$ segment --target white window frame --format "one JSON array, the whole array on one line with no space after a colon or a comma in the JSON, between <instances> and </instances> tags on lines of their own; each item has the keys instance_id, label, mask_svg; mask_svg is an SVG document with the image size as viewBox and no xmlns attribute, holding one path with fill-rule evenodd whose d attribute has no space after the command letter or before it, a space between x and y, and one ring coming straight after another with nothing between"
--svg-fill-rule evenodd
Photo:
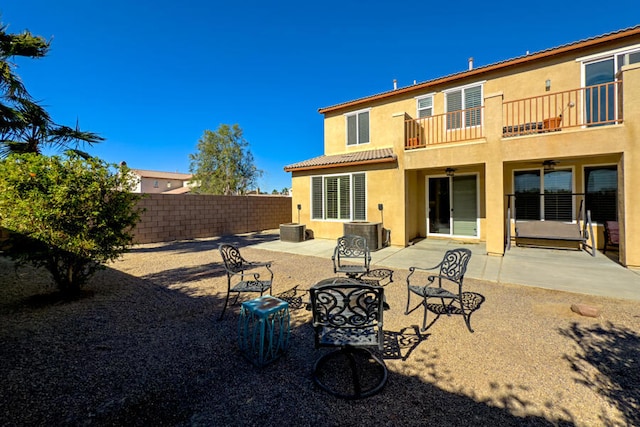
<instances>
[{"instance_id":1,"label":"white window frame","mask_svg":"<svg viewBox=\"0 0 640 427\"><path fill-rule=\"evenodd\" d=\"M632 53L640 53L640 44L630 46L576 59L576 62L580 62L581 66L581 85L584 89L586 86L586 66L613 59L614 82L618 82L620 78L620 72L622 65L619 64L619 58ZM619 111L617 107L621 95L618 92L618 87L614 85L614 96L615 96L613 112L613 117L616 121L619 117ZM582 90L581 97L581 101L582 105L585 105L585 94ZM582 110L581 114L586 114L586 112ZM585 116L582 120L586 120Z\"/></svg>"},{"instance_id":2,"label":"white window frame","mask_svg":"<svg viewBox=\"0 0 640 427\"><path fill-rule=\"evenodd\" d=\"M415 98L416 100L416 118L421 119L419 118L424 118L433 116L434 114L434 93L429 93L431 94L422 95ZM420 101L424 100L426 99L430 99L431 101L431 106L429 107L420 108ZM429 114L427 115L421 116L421 111L426 109L430 109L431 110Z\"/></svg>"},{"instance_id":3,"label":"white window frame","mask_svg":"<svg viewBox=\"0 0 640 427\"><path fill-rule=\"evenodd\" d=\"M585 64L596 62L614 57L614 69L616 73L620 70L620 66L618 63L618 58L624 55L633 53L640 52L640 44L633 45L596 54L582 57L576 59L575 61L582 64L582 78L581 80L584 87L585 75L584 68Z\"/></svg>"},{"instance_id":4,"label":"white window frame","mask_svg":"<svg viewBox=\"0 0 640 427\"><path fill-rule=\"evenodd\" d=\"M460 127L449 127L448 122L446 128L449 131L453 131L471 127L482 126L484 119L484 112L482 108L484 105L484 85L486 80L478 82L453 88L443 91L444 97L444 108L445 114L454 113L454 111L450 112L448 110L448 97L450 93L461 92L461 102L462 100L461 110L455 110L458 111L465 111L467 108L464 93L468 89L480 86L480 110L481 114L479 123L476 125L467 125L466 120L467 122L466 114L461 113Z\"/></svg>"},{"instance_id":5,"label":"white window frame","mask_svg":"<svg viewBox=\"0 0 640 427\"><path fill-rule=\"evenodd\" d=\"M362 109L344 114L345 120L345 142L346 146L356 146L370 143L371 137L371 108ZM367 141L361 141L360 130L360 115L367 112L368 118L368 136ZM349 141L349 127L348 123L349 117L353 117L356 116L356 139L354 143L350 144Z\"/></svg>"},{"instance_id":6,"label":"white window frame","mask_svg":"<svg viewBox=\"0 0 640 427\"><path fill-rule=\"evenodd\" d=\"M366 172L354 172L352 173L342 173L322 175L318 175L310 177L310 195L311 219L315 221L343 222L350 221L367 221L367 176ZM336 177L348 177L349 181L349 213L348 218L339 218L340 207L338 207L338 218L327 218L327 187L326 185L327 179ZM363 192L360 196L363 200L361 208L363 209L364 217L355 217L356 208L354 175L362 175L364 178L364 185ZM320 179L321 185L321 199L314 201L314 179ZM321 204L320 217L316 216L316 201Z\"/></svg>"}]
</instances>

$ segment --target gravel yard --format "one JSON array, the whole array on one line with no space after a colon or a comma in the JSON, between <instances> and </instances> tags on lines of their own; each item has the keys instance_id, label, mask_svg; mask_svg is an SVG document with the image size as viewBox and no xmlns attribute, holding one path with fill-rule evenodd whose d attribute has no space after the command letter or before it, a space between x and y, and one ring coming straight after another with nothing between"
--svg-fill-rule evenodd
<instances>
[{"instance_id":1,"label":"gravel yard","mask_svg":"<svg viewBox=\"0 0 640 427\"><path fill-rule=\"evenodd\" d=\"M237 345L238 305L230 307L223 321L217 321L226 291L226 280L217 249L219 239L140 245L93 278L82 298L71 302L56 301L46 272L26 267L15 270L9 260L0 256L0 425L96 425L170 426L271 425L383 425L396 426L537 425L617 426L640 425L640 303L466 279L467 290L484 295L485 301L470 319L475 333L469 333L461 316L441 316L425 334L416 333L423 315L420 309L405 317L407 271L395 270L394 282L384 288L391 309L384 312L385 330L399 351L385 351L384 357L389 370L389 382L380 394L360 401L342 401L315 388L310 376L314 361L325 350L314 350L309 310L291 309L291 347L282 358L260 370L240 356ZM304 289L333 274L331 260L248 248L240 249L247 260L273 261L274 295L293 288ZM601 308L599 318L582 317L570 310L575 302ZM238 236L235 243L245 244L250 237Z\"/></svg>"}]
</instances>

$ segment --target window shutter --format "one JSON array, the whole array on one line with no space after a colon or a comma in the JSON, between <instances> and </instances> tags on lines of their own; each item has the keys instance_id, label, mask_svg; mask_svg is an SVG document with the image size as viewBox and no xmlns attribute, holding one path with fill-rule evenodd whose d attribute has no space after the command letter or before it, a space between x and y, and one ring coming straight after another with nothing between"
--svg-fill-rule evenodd
<instances>
[{"instance_id":1,"label":"window shutter","mask_svg":"<svg viewBox=\"0 0 640 427\"><path fill-rule=\"evenodd\" d=\"M366 143L370 142L369 137L369 112L363 112L358 115L358 144Z\"/></svg>"},{"instance_id":2,"label":"window shutter","mask_svg":"<svg viewBox=\"0 0 640 427\"><path fill-rule=\"evenodd\" d=\"M474 86L476 87L467 88L465 91L465 97L464 108L467 109L475 107L480 107L482 102L481 95L481 86Z\"/></svg>"},{"instance_id":3,"label":"window shutter","mask_svg":"<svg viewBox=\"0 0 640 427\"><path fill-rule=\"evenodd\" d=\"M465 123L467 127L470 126L477 126L481 124L481 111L479 108L482 104L482 90L481 86L477 86L465 89L464 107L466 110L474 108L472 110L466 112Z\"/></svg>"},{"instance_id":4,"label":"window shutter","mask_svg":"<svg viewBox=\"0 0 640 427\"><path fill-rule=\"evenodd\" d=\"M451 92L446 94L447 100L447 112L452 112L457 111L462 109L462 91Z\"/></svg>"},{"instance_id":5,"label":"window shutter","mask_svg":"<svg viewBox=\"0 0 640 427\"><path fill-rule=\"evenodd\" d=\"M325 200L326 208L325 210L327 219L338 219L338 177L328 177L325 180L326 198Z\"/></svg>"},{"instance_id":6,"label":"window shutter","mask_svg":"<svg viewBox=\"0 0 640 427\"><path fill-rule=\"evenodd\" d=\"M462 108L462 91L457 91L455 92L451 92L446 94L447 112L447 129L456 129L461 128L461 115L459 112Z\"/></svg>"},{"instance_id":7,"label":"window shutter","mask_svg":"<svg viewBox=\"0 0 640 427\"><path fill-rule=\"evenodd\" d=\"M346 117L347 123L347 145L353 145L357 144L357 115L351 115Z\"/></svg>"},{"instance_id":8,"label":"window shutter","mask_svg":"<svg viewBox=\"0 0 640 427\"><path fill-rule=\"evenodd\" d=\"M349 176L342 176L339 180L339 219L350 219L350 185Z\"/></svg>"},{"instance_id":9,"label":"window shutter","mask_svg":"<svg viewBox=\"0 0 640 427\"><path fill-rule=\"evenodd\" d=\"M312 219L323 219L323 198L322 177L312 177L312 196Z\"/></svg>"},{"instance_id":10,"label":"window shutter","mask_svg":"<svg viewBox=\"0 0 640 427\"><path fill-rule=\"evenodd\" d=\"M358 220L362 221L366 220L366 177L364 173L353 174L353 205L354 207L353 220Z\"/></svg>"}]
</instances>

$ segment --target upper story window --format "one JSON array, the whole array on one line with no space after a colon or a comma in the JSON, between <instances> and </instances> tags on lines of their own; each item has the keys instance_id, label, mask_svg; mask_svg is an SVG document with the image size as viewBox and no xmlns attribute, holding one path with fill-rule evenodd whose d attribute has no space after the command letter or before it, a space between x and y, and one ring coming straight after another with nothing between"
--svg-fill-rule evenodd
<instances>
[{"instance_id":1,"label":"upper story window","mask_svg":"<svg viewBox=\"0 0 640 427\"><path fill-rule=\"evenodd\" d=\"M423 97L417 98L417 114L418 118L429 117L433 115L433 96L429 95Z\"/></svg>"},{"instance_id":2,"label":"upper story window","mask_svg":"<svg viewBox=\"0 0 640 427\"><path fill-rule=\"evenodd\" d=\"M618 100L615 82L618 78L618 74L622 66L640 62L640 45L637 45L577 59L582 62L583 72L583 84L585 88L584 111L586 122L592 125L599 125L613 123L617 118L617 108Z\"/></svg>"},{"instance_id":3,"label":"upper story window","mask_svg":"<svg viewBox=\"0 0 640 427\"><path fill-rule=\"evenodd\" d=\"M475 84L475 85L459 88L446 92L445 96L447 119L447 129L459 129L464 127L481 126L482 101L483 99L482 92L483 84Z\"/></svg>"},{"instance_id":4,"label":"upper story window","mask_svg":"<svg viewBox=\"0 0 640 427\"><path fill-rule=\"evenodd\" d=\"M155 188L159 188L159 184L158 180L154 180L154 182L153 187Z\"/></svg>"},{"instance_id":5,"label":"upper story window","mask_svg":"<svg viewBox=\"0 0 640 427\"><path fill-rule=\"evenodd\" d=\"M628 51L617 54L616 59L618 72L622 67L622 66L636 63L640 63L640 48Z\"/></svg>"},{"instance_id":6,"label":"upper story window","mask_svg":"<svg viewBox=\"0 0 640 427\"><path fill-rule=\"evenodd\" d=\"M350 113L345 115L346 119L347 135L347 145L355 145L368 143L370 142L369 127L369 109Z\"/></svg>"},{"instance_id":7,"label":"upper story window","mask_svg":"<svg viewBox=\"0 0 640 427\"><path fill-rule=\"evenodd\" d=\"M575 61L581 62L583 67L583 80L584 86L589 86L612 82L617 78L617 74L623 66L636 63L640 63L640 44L585 57L579 58Z\"/></svg>"}]
</instances>

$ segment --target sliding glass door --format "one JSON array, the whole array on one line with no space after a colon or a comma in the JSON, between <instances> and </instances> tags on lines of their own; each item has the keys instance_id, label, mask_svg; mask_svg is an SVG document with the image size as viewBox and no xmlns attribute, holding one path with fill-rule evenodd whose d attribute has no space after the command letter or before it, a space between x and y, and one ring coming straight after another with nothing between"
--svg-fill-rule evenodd
<instances>
[{"instance_id":1,"label":"sliding glass door","mask_svg":"<svg viewBox=\"0 0 640 427\"><path fill-rule=\"evenodd\" d=\"M428 177L428 222L427 227L428 234L434 235L478 237L478 214L477 179L475 175L465 175L450 177Z\"/></svg>"}]
</instances>

